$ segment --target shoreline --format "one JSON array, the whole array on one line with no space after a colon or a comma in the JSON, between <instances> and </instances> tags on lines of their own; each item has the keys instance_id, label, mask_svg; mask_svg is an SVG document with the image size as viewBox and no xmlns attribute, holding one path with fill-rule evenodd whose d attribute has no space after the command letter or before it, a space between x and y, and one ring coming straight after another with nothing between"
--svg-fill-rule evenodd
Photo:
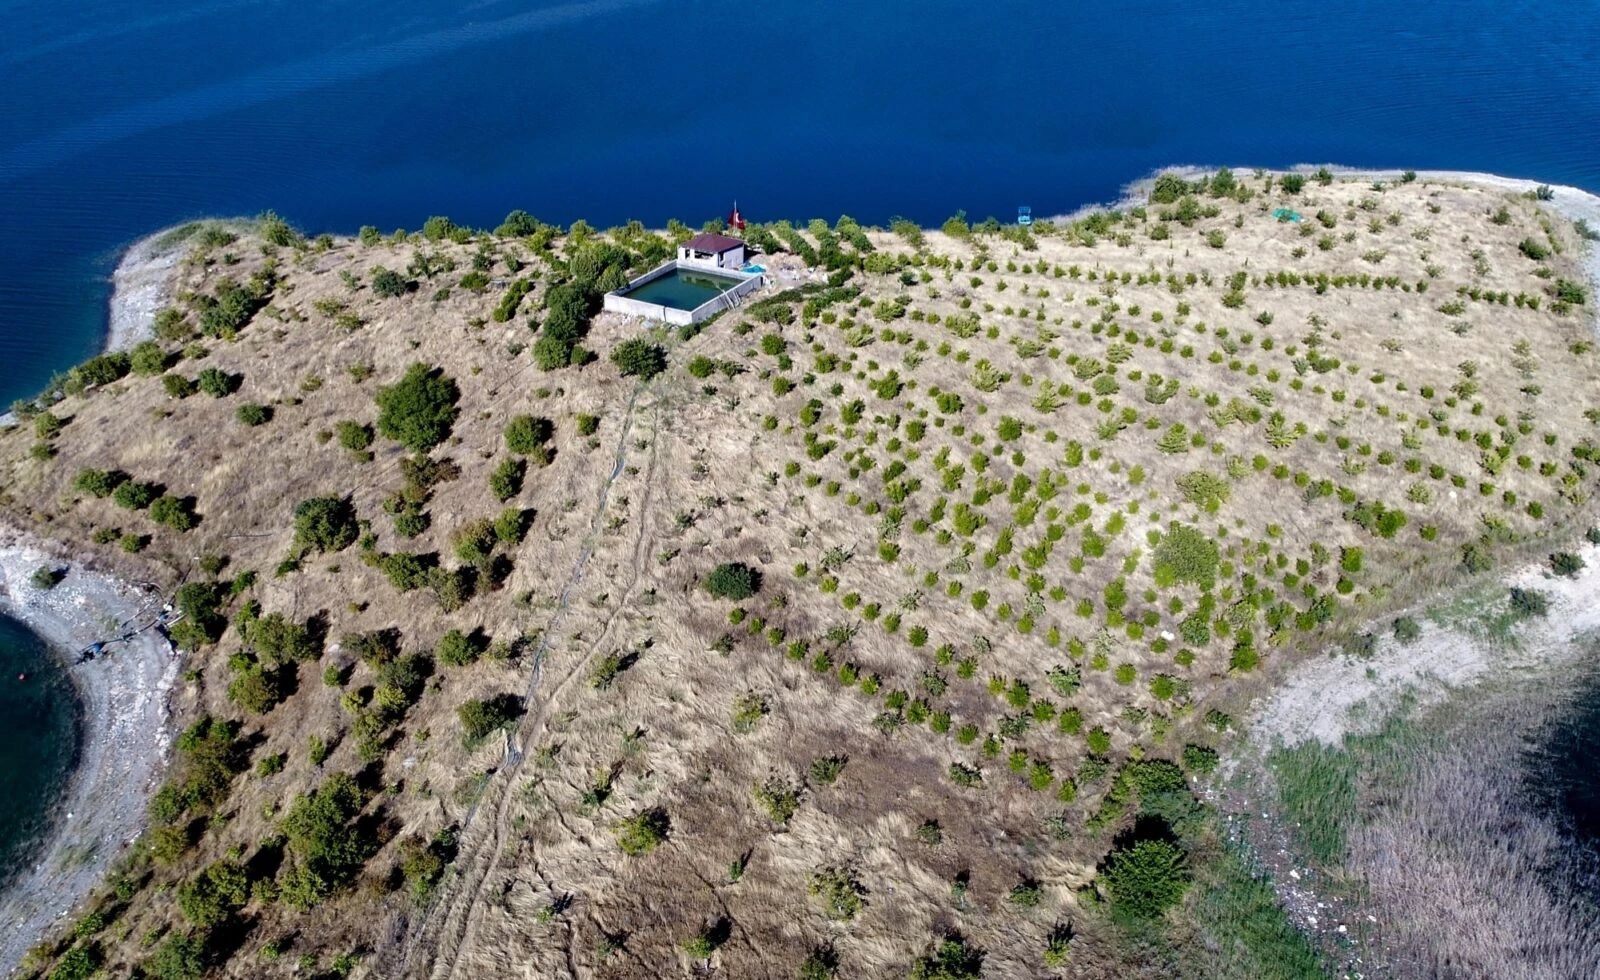
<instances>
[{"instance_id":1,"label":"shoreline","mask_svg":"<svg viewBox=\"0 0 1600 980\"><path fill-rule=\"evenodd\" d=\"M169 701L178 677L179 656L159 631L149 630L86 664L73 665L77 652L90 643L116 635L118 624L152 616L164 599L153 587L132 585L83 564L65 562L34 537L15 528L0 526L0 611L22 623L47 642L74 685L82 707L77 760L62 798L54 805L50 828L28 869L21 871L0 897L0 919L11 927L0 934L0 972L12 973L30 948L49 934L53 925L73 913L105 878L109 870L145 829L147 804L165 767L172 738ZM67 565L67 573L53 589L39 590L30 581L33 571L45 564Z\"/></svg>"},{"instance_id":2,"label":"shoreline","mask_svg":"<svg viewBox=\"0 0 1600 980\"><path fill-rule=\"evenodd\" d=\"M140 342L153 337L153 323L156 313L171 302L173 296L174 270L186 252L183 246L189 236L173 234L187 225L177 225L159 230L136 240L123 251L111 276L112 290L107 309L107 328L102 352L126 351Z\"/></svg>"}]
</instances>

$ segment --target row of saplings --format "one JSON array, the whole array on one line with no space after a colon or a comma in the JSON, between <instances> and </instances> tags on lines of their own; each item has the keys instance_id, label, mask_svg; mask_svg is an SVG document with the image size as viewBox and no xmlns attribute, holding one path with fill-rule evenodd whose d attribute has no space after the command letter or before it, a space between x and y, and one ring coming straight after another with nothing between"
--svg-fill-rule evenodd
<instances>
[{"instance_id":1,"label":"row of saplings","mask_svg":"<svg viewBox=\"0 0 1600 980\"><path fill-rule=\"evenodd\" d=\"M1079 892L1080 903L1087 908L1104 907L1113 922L1133 928L1158 920L1181 900L1192 879L1187 853L1201 834L1206 812L1190 791L1181 769L1170 762L1150 761L1126 767L1118 780L1119 792L1137 800L1133 826L1116 837L1093 885ZM987 952L956 932L937 939L909 970L911 980L959 980L981 977ZM867 891L850 868L825 868L809 877L808 891L824 916L837 921L850 921L868 904ZM612 829L620 850L633 857L646 856L671 836L671 820L663 808L653 806L616 823ZM741 562L719 564L703 579L703 588L714 597L741 602L761 590L761 572ZM731 933L731 923L721 918L683 939L681 947L692 959L708 960ZM810 951L798 973L805 980L824 980L837 975L840 960L831 944ZM1068 925L1058 925L1048 933L1041 955L1044 966L1057 967L1069 960L1074 931ZM1010 890L1008 905L1023 912L1041 903L1044 891L1036 880L1025 879ZM970 880L960 879L956 888L965 892ZM936 822L929 822L934 838L940 838ZM1128 799L1118 799L1117 808L1126 808Z\"/></svg>"}]
</instances>

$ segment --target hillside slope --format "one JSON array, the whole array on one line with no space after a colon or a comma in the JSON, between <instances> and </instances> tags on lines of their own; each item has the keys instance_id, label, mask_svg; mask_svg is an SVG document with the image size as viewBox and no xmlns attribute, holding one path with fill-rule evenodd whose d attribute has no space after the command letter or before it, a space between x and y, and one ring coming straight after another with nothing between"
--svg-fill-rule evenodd
<instances>
[{"instance_id":1,"label":"hillside slope","mask_svg":"<svg viewBox=\"0 0 1600 980\"><path fill-rule=\"evenodd\" d=\"M256 238L201 231L155 345L81 369L46 415L0 438L6 519L79 546L101 564L178 587L188 619L174 635L192 654L177 713L188 729L147 845L97 901L100 918L42 954L171 976L206 961L222 976L665 976L710 965L727 977L793 976L807 957L857 976L905 976L949 934L945 977L982 952L984 976L1030 975L1066 956L1080 976L1167 975L1177 968L1123 935L1131 904L1104 863L1174 811L1236 709L1285 662L1472 568L1590 520L1600 380L1574 231L1522 197L1428 182L1284 181L1258 177L1158 184L1150 206L1033 228L863 229L851 222L757 230L779 284L701 332L666 335L592 311L593 297L667 252L669 241L638 228L564 234L521 218L492 235L433 222L418 236L307 241L270 222Z\"/></svg>"}]
</instances>

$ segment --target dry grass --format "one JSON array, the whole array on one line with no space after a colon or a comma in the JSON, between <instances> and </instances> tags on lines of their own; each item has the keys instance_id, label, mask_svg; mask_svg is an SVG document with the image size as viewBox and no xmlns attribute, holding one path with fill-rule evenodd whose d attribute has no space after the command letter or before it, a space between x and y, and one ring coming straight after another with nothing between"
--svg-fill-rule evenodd
<instances>
[{"instance_id":1,"label":"dry grass","mask_svg":"<svg viewBox=\"0 0 1600 980\"><path fill-rule=\"evenodd\" d=\"M699 969L680 947L704 925L725 920L730 935L711 960L724 976L789 976L812 947L831 942L849 975L898 976L940 931L957 927L988 952L987 976L1034 975L1049 930L1072 920L1077 976L1126 975L1114 932L1076 900L1120 823L1086 826L1110 780L1085 781L1074 803L1055 798L1089 753L1084 734L1098 725L1112 736L1108 760L1178 756L1185 741L1206 741L1203 714L1246 698L1262 676L1229 669L1235 636L1195 645L1164 639L1201 600L1194 585L1156 586L1146 534L1176 519L1199 527L1223 549L1214 616L1251 630L1269 668L1324 634L1269 628L1267 607L1335 593L1341 545L1366 550L1328 630L1386 607L1400 586L1450 567L1489 514L1522 539L1587 518L1587 498L1562 502L1560 480L1600 392L1580 315L1471 302L1461 316L1437 312L1459 285L1544 295L1516 243L1541 231L1533 204L1463 187L1334 183L1290 201L1308 217L1326 208L1357 238L1325 252L1250 201L1151 241L1156 212L1089 245L1056 234L1029 250L997 238L954 240L936 232L903 271L856 277L865 294L778 329L733 314L674 350L671 372L640 388L605 362L543 375L520 349L535 339L523 322L484 323L499 291L426 297L459 274L425 282L419 295L387 300L342 286L339 272L405 266L415 246L338 244L284 257L274 303L233 343L208 342L204 362L244 376L237 396L168 401L155 380L132 378L57 409L70 418L54 461L28 459L28 435L0 437L8 511L128 572L178 579L206 552L262 573L256 594L267 611L328 614L332 633L398 626L409 649L429 649L449 626L535 640L522 661L442 671L407 717L373 805L398 840L461 824L461 855L427 910L387 888L397 843L380 852L355 890L313 916L252 904L246 949L224 968L229 976L288 975L295 956L366 949L369 976L666 976ZM450 615L392 589L351 550L275 579L299 498L349 492L383 550L447 551L450 530L500 509L487 488L507 419L523 412L555 420L557 454L516 501L539 512L505 585ZM372 420L372 392L418 359L440 366L463 391L454 437L441 449L463 472L434 493L431 530L399 542L379 504L399 483L400 449L384 442L370 464L317 437L343 419ZM167 881L238 845L247 854L272 831L275 809L322 777L305 762L306 735L344 730L338 694L304 669L297 695L249 727L291 763L279 777L239 777L226 823L213 827ZM1046 721L1006 740L1053 769L1045 792L951 736L963 723L993 734L1011 709L985 689L991 675L1028 683L1032 697L1081 710L1082 732L1068 736ZM77 501L70 480L84 466L117 467L196 497L201 527L178 537L104 501ZM529 714L509 744L462 749L453 711L466 698L504 690L529 695ZM1134 410L1140 421L1106 439L1096 406L1033 407L1046 384L1089 390L1070 357L1119 362L1112 411ZM1393 541L1357 528L1336 496L1308 502L1295 482L1251 469L1254 455L1408 513ZM1278 272L1393 275L1415 290L1247 286L1243 308L1222 305L1228 276ZM761 568L766 582L737 625L697 585L712 565L737 559ZM827 920L804 891L812 871L852 867L866 890L866 909L848 924ZM997 487L965 559L949 513L921 531L937 497L972 501L980 447ZM1256 404L1254 386L1306 434L1285 450L1268 445L1264 420L1218 425L1205 396ZM182 710L222 712L232 634L198 657ZM610 833L615 821L652 806L670 815L670 839L649 856L624 857ZM1520 412L1529 416L1491 496L1479 496L1482 450L1453 431L1516 432ZM809 664L836 625L856 631L832 656L882 680L875 697L818 675ZM951 735L911 721L889 736L872 726L895 689L953 716ZM1218 513L1183 502L1175 481L1194 469L1223 475L1242 459ZM751 787L775 777L803 787L798 813L778 827L753 803ZM1048 467L1063 483L1029 524L1007 498L1016 476L1037 482ZM94 527L138 527L156 540L137 558L87 543ZM176 918L148 889L119 918L135 938ZM881 475L894 460L920 483L895 529ZM181 272L192 289L260 267L256 248L235 268L193 261ZM1342 365L1291 386L1311 333ZM732 731L733 700L755 690L770 709L747 735ZM607 688L589 683L599 658L631 650L640 657ZM587 344L602 353L639 326L601 316ZM1041 907L1016 910L1005 899L1022 874L1045 885ZM1070 700L1050 691L1048 667L1078 665L1084 685ZM743 374L692 379L684 365L697 354L737 364ZM1019 556L1061 525L1034 589ZM233 420L239 400L273 404L275 419L255 430ZM983 767L984 786L961 790L945 776L952 759ZM1463 361L1475 361L1476 394L1443 408ZM849 757L835 785L807 780L813 758ZM1178 421L1203 444L1172 455L1155 444ZM1178 379L1179 392L1159 406L1142 398L1149 374ZM939 450L967 470L959 491L940 490ZM972 679L934 660L945 645L979 661ZM249 950L292 933L290 956L266 965ZM982 327L964 339L943 326L966 302ZM1105 555L1074 566L1089 525L1107 540ZM316 308L332 298L365 321L350 331ZM818 588L825 555L846 552L834 592ZM611 796L595 809L581 800L600 772L611 773ZM1124 617L1107 615L1105 587L1125 578ZM783 336L792 368L760 350L766 332ZM322 770L359 767L347 737ZM892 369L907 385L891 400L871 388ZM906 315L880 323L874 305L899 295ZM1446 413L1448 436L1415 425L1433 407ZM421 245L466 267L472 246ZM807 430L838 445L818 460L806 455ZM574 431L578 412L603 417L592 442ZM1151 693L1157 674L1182 682L1171 701ZM934 387L962 396L954 415L934 406ZM944 830L936 848L913 836L931 818ZM1315 544L1330 550L1329 562L1296 574ZM536 307L550 268L521 245L534 264ZM808 398L825 405L813 428L797 422ZM1043 822L1065 811L1069 839L1055 840ZM626 948L599 962L604 936L624 934ZM784 630L779 644L750 631L751 618ZM983 559L1014 523L1014 551ZM871 233L879 252L911 251L889 235ZM114 964L138 959L132 942L113 945ZM1177 294L1163 280L1193 272L1198 281ZM998 437L1003 417L1024 423L1016 440ZM1427 504L1406 500L1413 481L1432 488ZM975 383L983 359L1006 381ZM458 790L493 772L476 801ZM860 398L862 419L842 422L841 408ZM948 686L936 695L921 686L930 669ZM810 642L804 662L784 656L795 640ZM375 373L358 384L346 369L363 363Z\"/></svg>"}]
</instances>

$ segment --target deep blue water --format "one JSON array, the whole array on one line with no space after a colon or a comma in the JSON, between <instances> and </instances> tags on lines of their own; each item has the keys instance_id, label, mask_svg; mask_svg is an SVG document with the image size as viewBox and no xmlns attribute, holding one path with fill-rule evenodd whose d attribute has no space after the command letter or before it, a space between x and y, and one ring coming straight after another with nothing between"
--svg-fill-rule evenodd
<instances>
[{"instance_id":1,"label":"deep blue water","mask_svg":"<svg viewBox=\"0 0 1600 980\"><path fill-rule=\"evenodd\" d=\"M1600 189L1600 3L1485 0L1403 4L1376 0L1156 0L1086 3L823 0L795 3L639 0L422 2L418 0L0 0L0 405L40 389L51 374L96 352L102 340L109 271L127 241L186 218L276 210L309 232L419 226L431 213L488 226L518 206L552 222L701 221L725 212L734 197L751 219L853 216L877 224L896 214L935 223L957 210L1006 218L1022 203L1043 215L1114 197L1121 184L1167 163L1278 165L1306 162L1489 170ZM0 667L26 654L27 638L0 624ZM22 743L9 726L0 733L0 763Z\"/></svg>"},{"instance_id":2,"label":"deep blue water","mask_svg":"<svg viewBox=\"0 0 1600 980\"><path fill-rule=\"evenodd\" d=\"M19 623L0 615L0 720L4 726L0 739L0 887L25 867L33 844L40 839L68 777L78 746L77 705L70 682L43 643Z\"/></svg>"},{"instance_id":3,"label":"deep blue water","mask_svg":"<svg viewBox=\"0 0 1600 980\"><path fill-rule=\"evenodd\" d=\"M1255 0L1072 3L828 0L805 3L495 0L448 4L415 0L0 0L0 403L38 389L52 372L94 353L101 338L106 275L122 243L185 217L277 210L308 231L416 227L433 212L488 226L516 206L552 221L692 220L723 214L734 196L752 219L850 215L877 223L897 213L936 223L957 209L1006 217L1021 203L1044 215L1112 197L1123 182L1174 161L1272 165L1313 162L1482 169L1600 188L1600 3L1475 0L1436 4Z\"/></svg>"}]
</instances>

